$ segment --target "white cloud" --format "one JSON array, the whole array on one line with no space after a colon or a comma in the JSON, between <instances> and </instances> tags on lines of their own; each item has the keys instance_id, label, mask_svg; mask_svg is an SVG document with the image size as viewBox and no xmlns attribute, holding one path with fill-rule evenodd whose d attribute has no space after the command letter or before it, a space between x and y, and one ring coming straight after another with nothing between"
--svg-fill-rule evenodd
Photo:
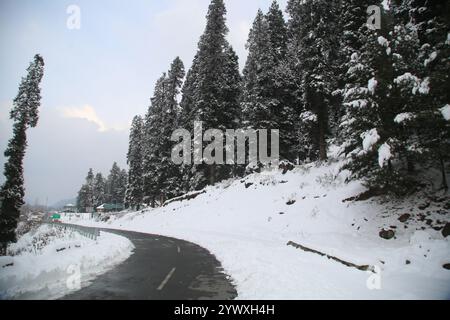
<instances>
[{"instance_id":1,"label":"white cloud","mask_svg":"<svg viewBox=\"0 0 450 320\"><path fill-rule=\"evenodd\" d=\"M75 119L83 119L95 124L98 128L98 132L105 132L111 130L121 131L128 130L130 126L130 122L125 125L108 126L97 114L94 108L90 105L86 105L81 107L67 107L61 108L62 115L64 118Z\"/></svg>"},{"instance_id":2,"label":"white cloud","mask_svg":"<svg viewBox=\"0 0 450 320\"><path fill-rule=\"evenodd\" d=\"M38 199L43 204L48 196L48 203L50 204L62 199L69 199L74 197L82 184L89 168L93 168L95 172L101 172L106 176L115 160L121 168L126 168L126 154L128 147L128 132L124 131L110 130L100 132L97 125L84 119L76 118L62 117L61 110L49 108L42 108L38 126L29 130L27 134L29 143L24 164L25 176L26 200L33 203Z\"/></svg>"}]
</instances>

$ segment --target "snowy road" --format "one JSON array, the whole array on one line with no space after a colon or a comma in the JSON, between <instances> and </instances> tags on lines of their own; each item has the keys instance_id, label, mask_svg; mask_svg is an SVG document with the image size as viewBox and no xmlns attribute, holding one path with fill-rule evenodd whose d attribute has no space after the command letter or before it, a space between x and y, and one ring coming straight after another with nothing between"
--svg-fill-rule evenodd
<instances>
[{"instance_id":1,"label":"snowy road","mask_svg":"<svg viewBox=\"0 0 450 320\"><path fill-rule=\"evenodd\" d=\"M220 264L215 257L206 250L192 243L160 236L132 232L112 230L102 230L127 237L135 245L135 251L129 259L112 270L98 277L88 286L72 294L66 296L62 299L69 300L169 300L232 299L236 297L236 291L228 278L222 271Z\"/></svg>"}]
</instances>

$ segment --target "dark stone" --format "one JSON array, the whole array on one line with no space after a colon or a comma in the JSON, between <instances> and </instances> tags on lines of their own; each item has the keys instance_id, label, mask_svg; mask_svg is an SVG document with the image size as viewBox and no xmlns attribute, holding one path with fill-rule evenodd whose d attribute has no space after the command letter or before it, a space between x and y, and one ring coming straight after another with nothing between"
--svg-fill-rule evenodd
<instances>
[{"instance_id":1,"label":"dark stone","mask_svg":"<svg viewBox=\"0 0 450 320\"><path fill-rule=\"evenodd\" d=\"M410 265L411 263L411 261L410 260L406 260L406 265Z\"/></svg>"},{"instance_id":2,"label":"dark stone","mask_svg":"<svg viewBox=\"0 0 450 320\"><path fill-rule=\"evenodd\" d=\"M247 189L253 185L253 183L246 183L245 186L246 190Z\"/></svg>"},{"instance_id":3,"label":"dark stone","mask_svg":"<svg viewBox=\"0 0 450 320\"><path fill-rule=\"evenodd\" d=\"M446 263L448 264L444 264L443 267L444 269L449 270L450 270L450 263Z\"/></svg>"},{"instance_id":4,"label":"dark stone","mask_svg":"<svg viewBox=\"0 0 450 320\"><path fill-rule=\"evenodd\" d=\"M395 236L395 231L391 230L386 230L382 229L384 230L380 231L379 236L384 239L389 240L393 239Z\"/></svg>"},{"instance_id":5,"label":"dark stone","mask_svg":"<svg viewBox=\"0 0 450 320\"><path fill-rule=\"evenodd\" d=\"M281 215L282 215L286 214L283 212L278 213Z\"/></svg>"},{"instance_id":6,"label":"dark stone","mask_svg":"<svg viewBox=\"0 0 450 320\"><path fill-rule=\"evenodd\" d=\"M443 229L442 232L442 234L445 238L449 236L450 234L450 223L447 223Z\"/></svg>"},{"instance_id":7,"label":"dark stone","mask_svg":"<svg viewBox=\"0 0 450 320\"><path fill-rule=\"evenodd\" d=\"M295 169L295 165L289 162L285 162L285 161L281 163L280 162L279 169L283 170L282 174L285 175L286 173Z\"/></svg>"},{"instance_id":8,"label":"dark stone","mask_svg":"<svg viewBox=\"0 0 450 320\"><path fill-rule=\"evenodd\" d=\"M402 214L404 215L400 216L398 220L403 223L407 222L410 219L411 215L409 214Z\"/></svg>"},{"instance_id":9,"label":"dark stone","mask_svg":"<svg viewBox=\"0 0 450 320\"><path fill-rule=\"evenodd\" d=\"M423 204L418 207L420 210L424 210L428 208L430 205L430 203L425 203Z\"/></svg>"},{"instance_id":10,"label":"dark stone","mask_svg":"<svg viewBox=\"0 0 450 320\"><path fill-rule=\"evenodd\" d=\"M296 203L296 200L291 200L286 203L288 205L292 205Z\"/></svg>"}]
</instances>

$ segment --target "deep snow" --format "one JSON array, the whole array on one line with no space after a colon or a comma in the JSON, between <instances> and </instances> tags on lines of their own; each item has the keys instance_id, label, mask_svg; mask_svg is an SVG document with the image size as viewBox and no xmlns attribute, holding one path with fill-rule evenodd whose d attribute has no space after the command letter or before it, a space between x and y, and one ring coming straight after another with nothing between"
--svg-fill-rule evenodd
<instances>
[{"instance_id":1,"label":"deep snow","mask_svg":"<svg viewBox=\"0 0 450 320\"><path fill-rule=\"evenodd\" d=\"M431 205L424 212L417 208L423 200L417 197L398 202L381 198L364 201L342 201L366 191L360 182L344 183L349 173L340 171L341 162L332 161L327 164L312 164L300 166L284 175L278 170L254 174L240 180L228 181L207 189L205 193L192 200L172 203L165 207L117 215L107 223L80 219L79 224L137 231L169 236L194 242L210 250L221 262L226 272L233 278L238 290L238 299L450 299L450 271L443 268L443 264L450 263L450 243L440 232L432 229L425 223L424 214L436 226L441 226L450 219L448 210L442 210L439 204ZM359 265L372 265L376 273L357 270L312 253L308 253L286 245L290 240L297 243ZM380 239L379 232L385 228L396 231L395 238L390 240ZM398 218L407 213L413 216L406 222L400 222Z\"/></svg>"},{"instance_id":2,"label":"deep snow","mask_svg":"<svg viewBox=\"0 0 450 320\"><path fill-rule=\"evenodd\" d=\"M19 239L18 243L11 245L8 250L15 255L11 256L0 257L0 299L56 299L87 285L95 277L113 268L131 255L134 248L131 242L126 238L108 233L102 232L96 241L84 237L73 231L63 231L48 225L43 225L36 230L29 232Z\"/></svg>"}]
</instances>

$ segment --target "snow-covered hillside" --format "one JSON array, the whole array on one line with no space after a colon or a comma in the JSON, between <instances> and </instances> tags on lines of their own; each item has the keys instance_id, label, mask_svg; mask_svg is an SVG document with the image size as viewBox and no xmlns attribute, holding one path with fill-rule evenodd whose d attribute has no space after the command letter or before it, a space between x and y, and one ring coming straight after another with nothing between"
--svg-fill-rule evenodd
<instances>
[{"instance_id":1,"label":"snow-covered hillside","mask_svg":"<svg viewBox=\"0 0 450 320\"><path fill-rule=\"evenodd\" d=\"M0 299L55 299L88 284L90 280L114 267L125 260L132 254L133 246L129 240L120 236L102 232L96 241L83 237L76 232L59 230L48 225L44 225L26 234L16 244L10 245L9 250L13 256L0 256Z\"/></svg>"},{"instance_id":2,"label":"snow-covered hillside","mask_svg":"<svg viewBox=\"0 0 450 320\"><path fill-rule=\"evenodd\" d=\"M285 174L278 170L254 174L240 180L231 180L209 188L194 199L173 202L164 207L119 215L105 224L93 221L78 221L84 225L94 225L170 236L191 241L203 246L215 254L236 284L240 299L413 299L450 298L450 271L442 267L450 262L450 242L441 232L449 218L448 197L443 196L431 204L418 197L400 202L379 198L362 201L343 201L366 191L359 182L344 183L349 173L339 170L341 163L332 161L327 164L311 164L300 166ZM357 265L369 265L369 271L362 271L342 264L334 260L287 245L289 241ZM382 230L393 238L388 240L379 237Z\"/></svg>"}]
</instances>

